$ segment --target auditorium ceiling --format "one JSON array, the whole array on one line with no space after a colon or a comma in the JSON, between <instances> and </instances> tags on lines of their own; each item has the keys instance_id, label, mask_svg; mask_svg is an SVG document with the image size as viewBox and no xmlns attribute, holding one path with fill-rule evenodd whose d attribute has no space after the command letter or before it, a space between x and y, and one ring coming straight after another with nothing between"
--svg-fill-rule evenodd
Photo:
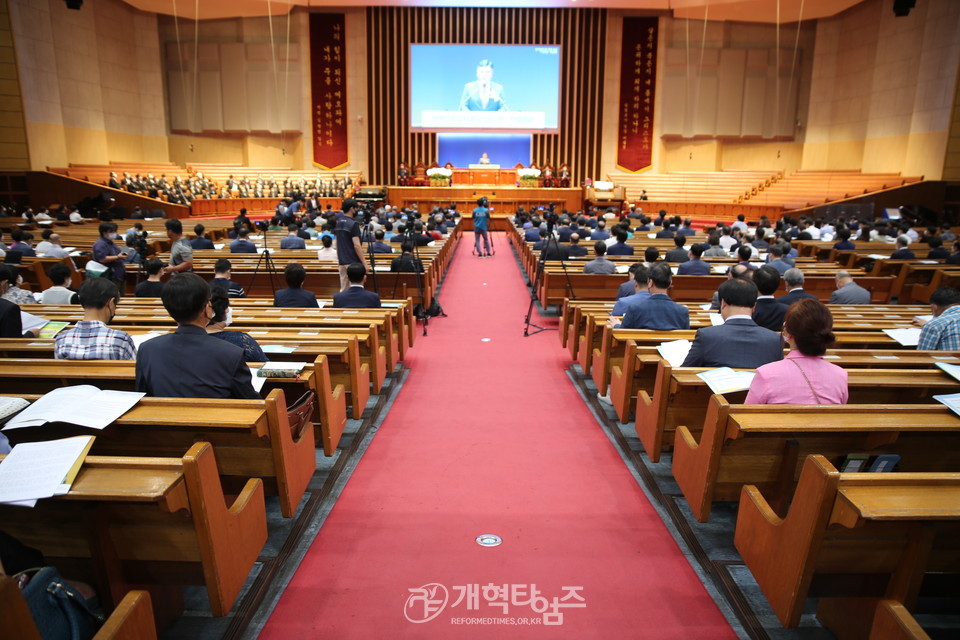
<instances>
[{"instance_id":1,"label":"auditorium ceiling","mask_svg":"<svg viewBox=\"0 0 960 640\"><path fill-rule=\"evenodd\" d=\"M755 22L784 23L834 16L863 0L539 0L535 3L525 0L493 0L481 1L459 0L269 0L203 0L195 3L170 0L124 0L129 4L147 12L174 15L188 19L215 19L285 14L293 7L323 8L379 6L438 7L521 7L528 8L532 5L545 8L605 8L627 10L670 12L676 18Z\"/></svg>"}]
</instances>

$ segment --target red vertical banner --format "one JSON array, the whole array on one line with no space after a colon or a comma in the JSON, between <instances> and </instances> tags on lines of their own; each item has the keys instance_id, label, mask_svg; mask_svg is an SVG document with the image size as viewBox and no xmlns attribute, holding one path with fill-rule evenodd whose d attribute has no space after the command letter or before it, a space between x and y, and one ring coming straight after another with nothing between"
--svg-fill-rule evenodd
<instances>
[{"instance_id":1,"label":"red vertical banner","mask_svg":"<svg viewBox=\"0 0 960 640\"><path fill-rule=\"evenodd\" d=\"M348 164L346 79L344 14L311 13L309 23L312 114L313 163L320 168L330 170L338 169Z\"/></svg>"},{"instance_id":2,"label":"red vertical banner","mask_svg":"<svg viewBox=\"0 0 960 640\"><path fill-rule=\"evenodd\" d=\"M617 165L620 169L631 172L641 171L652 166L654 107L655 101L658 33L658 17L624 17L623 22L623 32L621 62L620 109L619 119Z\"/></svg>"}]
</instances>

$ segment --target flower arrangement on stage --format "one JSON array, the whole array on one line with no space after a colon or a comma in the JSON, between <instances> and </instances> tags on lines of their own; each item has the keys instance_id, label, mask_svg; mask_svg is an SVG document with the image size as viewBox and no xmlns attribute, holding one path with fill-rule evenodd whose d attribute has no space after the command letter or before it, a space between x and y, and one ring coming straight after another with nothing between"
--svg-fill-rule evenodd
<instances>
[{"instance_id":1,"label":"flower arrangement on stage","mask_svg":"<svg viewBox=\"0 0 960 640\"><path fill-rule=\"evenodd\" d=\"M440 167L427 169L426 174L430 180L433 186L449 186L453 172L451 169Z\"/></svg>"},{"instance_id":2,"label":"flower arrangement on stage","mask_svg":"<svg viewBox=\"0 0 960 640\"><path fill-rule=\"evenodd\" d=\"M541 170L536 168L521 168L516 170L519 180L521 186L528 187L536 187L539 181L541 174Z\"/></svg>"}]
</instances>

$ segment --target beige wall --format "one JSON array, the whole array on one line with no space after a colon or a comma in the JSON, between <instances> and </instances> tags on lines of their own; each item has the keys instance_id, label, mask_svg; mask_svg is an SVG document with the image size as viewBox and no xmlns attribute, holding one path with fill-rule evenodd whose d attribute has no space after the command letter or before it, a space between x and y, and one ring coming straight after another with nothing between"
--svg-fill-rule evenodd
<instances>
[{"instance_id":1,"label":"beige wall","mask_svg":"<svg viewBox=\"0 0 960 640\"><path fill-rule=\"evenodd\" d=\"M958 71L958 76L953 105L947 151L945 155L944 170L943 178L949 180L960 180L960 71Z\"/></svg>"},{"instance_id":2,"label":"beige wall","mask_svg":"<svg viewBox=\"0 0 960 640\"><path fill-rule=\"evenodd\" d=\"M960 55L960 4L954 0L931 0L921 3L906 17L895 17L887 0L868 0L837 17L818 21L809 116L802 162L803 169L860 169L866 172L897 172L934 179L941 178Z\"/></svg>"},{"instance_id":3,"label":"beige wall","mask_svg":"<svg viewBox=\"0 0 960 640\"><path fill-rule=\"evenodd\" d=\"M15 42L29 149L31 168L36 169L73 163L105 163L109 161L166 162L168 158L162 84L159 72L159 46L156 17L134 9L120 0L100 0L86 4L81 11L69 10L61 0L8 0Z\"/></svg>"},{"instance_id":4,"label":"beige wall","mask_svg":"<svg viewBox=\"0 0 960 640\"><path fill-rule=\"evenodd\" d=\"M29 155L23 114L14 44L10 24L7 0L0 0L0 170L25 170L29 168Z\"/></svg>"}]
</instances>

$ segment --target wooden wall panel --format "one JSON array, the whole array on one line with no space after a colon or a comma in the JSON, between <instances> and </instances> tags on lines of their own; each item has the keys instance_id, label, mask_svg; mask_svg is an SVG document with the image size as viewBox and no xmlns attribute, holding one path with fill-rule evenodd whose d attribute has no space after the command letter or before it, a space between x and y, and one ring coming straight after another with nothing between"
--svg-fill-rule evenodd
<instances>
[{"instance_id":1,"label":"wooden wall panel","mask_svg":"<svg viewBox=\"0 0 960 640\"><path fill-rule=\"evenodd\" d=\"M600 177L602 100L617 97L604 95L604 69L606 10L593 9L480 8L474 7L429 8L371 7L367 9L368 60L367 69L369 120L369 182L376 184L394 184L398 164L403 160L412 166L420 160L429 165L436 157L436 134L409 131L409 43L558 44L562 47L559 126L556 134L533 134L532 159L539 166L549 163L555 167L564 162L570 164L575 185L587 177Z\"/></svg>"}]
</instances>

